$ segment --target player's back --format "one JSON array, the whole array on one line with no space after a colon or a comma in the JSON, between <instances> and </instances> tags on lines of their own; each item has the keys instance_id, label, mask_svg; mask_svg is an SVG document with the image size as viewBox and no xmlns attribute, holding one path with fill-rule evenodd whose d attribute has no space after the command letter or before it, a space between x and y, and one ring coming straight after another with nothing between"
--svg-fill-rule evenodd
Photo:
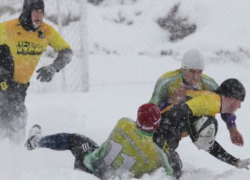
<instances>
[{"instance_id":1,"label":"player's back","mask_svg":"<svg viewBox=\"0 0 250 180\"><path fill-rule=\"evenodd\" d=\"M153 134L142 131L137 128L135 122L128 118L121 118L111 133L107 141L98 149L92 153L91 160L92 167L95 172L101 177L105 177L104 179L114 175L119 176L127 172L133 177L139 177L146 173L149 173L162 166L166 166L167 163L166 156L162 154L158 147L154 144L152 138ZM171 174L172 168L169 167L170 170L169 174Z\"/></svg>"}]
</instances>

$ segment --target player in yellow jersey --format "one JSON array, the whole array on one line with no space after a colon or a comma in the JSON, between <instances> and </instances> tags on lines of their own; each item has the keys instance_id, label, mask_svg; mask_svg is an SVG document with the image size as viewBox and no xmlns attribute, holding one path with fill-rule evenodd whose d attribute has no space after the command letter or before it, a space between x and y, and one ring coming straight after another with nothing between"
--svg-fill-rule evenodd
<instances>
[{"instance_id":1,"label":"player in yellow jersey","mask_svg":"<svg viewBox=\"0 0 250 180\"><path fill-rule=\"evenodd\" d=\"M42 55L45 51L48 45L52 47L59 54L52 64L41 68L37 72L38 74L37 79L43 82L47 82L51 81L55 73L60 71L63 68L71 61L73 53L70 46L56 31L53 27L43 22L44 12L44 4L43 0L24 0L23 10L19 18L11 20L6 22L0 23L0 100L1 98L0 107L0 138L4 138L9 137L13 142L18 143L24 140L25 134L25 129L27 118L27 110L25 104L24 105L27 90L29 86L29 82L32 75L39 62Z\"/></svg>"},{"instance_id":2,"label":"player in yellow jersey","mask_svg":"<svg viewBox=\"0 0 250 180\"><path fill-rule=\"evenodd\" d=\"M154 135L154 141L160 148L164 149L169 158L169 161L174 170L175 174L181 175L182 164L179 156L175 152L182 137L189 135L195 145L200 149L202 149L208 152L215 157L222 161L241 169L242 168L247 168L250 163L250 159L241 160L231 155L225 151L215 139L217 132L218 125L214 115L221 113L234 114L237 109L241 107L241 102L244 101L246 92L244 86L236 79L227 79L221 84L216 93L211 92L203 93L201 91L201 95L194 95L192 98L191 92L186 102L174 105L162 115L162 120L159 128ZM227 121L228 125L234 124L235 119L231 119L229 115ZM202 133L198 132L207 129Z\"/></svg>"},{"instance_id":3,"label":"player in yellow jersey","mask_svg":"<svg viewBox=\"0 0 250 180\"><path fill-rule=\"evenodd\" d=\"M199 51L195 49L191 49L184 54L182 60L181 69L164 73L157 81L155 85L154 91L150 100L151 103L155 103L159 106L162 111L167 105L180 103L186 101L186 95L185 90L199 90L216 91L218 87L217 83L210 77L202 73L205 67L205 61L203 55Z\"/></svg>"},{"instance_id":4,"label":"player in yellow jersey","mask_svg":"<svg viewBox=\"0 0 250 180\"><path fill-rule=\"evenodd\" d=\"M187 92L196 91L194 92L201 91L208 91L215 92L218 88L218 86L214 79L202 73L205 67L205 60L201 52L195 49L191 49L186 52L183 56L181 65L181 69L164 73L157 81L155 85L154 91L151 98L149 102L157 104L162 111L163 114L171 105L176 104L187 101ZM236 114L221 113L221 118L225 121L230 134L230 138L233 144L240 146L244 144L243 136L241 134L238 130L235 122L236 118ZM176 151L173 155L172 153L174 159L178 159L179 155ZM182 166L181 161L179 162L180 166ZM233 123L229 123L232 122L228 119L231 119ZM170 161L172 159L169 157Z\"/></svg>"},{"instance_id":5,"label":"player in yellow jersey","mask_svg":"<svg viewBox=\"0 0 250 180\"><path fill-rule=\"evenodd\" d=\"M177 70L168 72L162 75L156 82L154 91L151 98L149 102L157 104L160 108L162 110L167 107L178 103L186 101L186 90L203 91L210 91L215 92L218 88L217 83L210 77L202 73L205 67L205 60L203 56L199 51L195 49L191 49L186 52L183 56L181 67L182 68ZM239 145L243 145L243 138L241 134L236 127L236 123L232 124L226 124L229 131L231 140L233 144ZM226 119L236 119L236 115L232 114L222 113L221 118L226 122L230 122Z\"/></svg>"},{"instance_id":6,"label":"player in yellow jersey","mask_svg":"<svg viewBox=\"0 0 250 180\"><path fill-rule=\"evenodd\" d=\"M82 135L63 133L47 136L41 136L41 129L39 125L36 125L31 128L29 138L26 143L26 147L30 150L37 148L49 148L55 150L70 150L75 157L75 168L80 169L93 174L101 179L109 179L112 177L133 177L138 178L147 173L151 173L162 166L165 170L167 175L173 176L173 171L164 152L153 141L153 134L159 126L161 117L160 110L155 104L147 103L139 107L136 122L129 118L121 118L116 125L110 134L109 137L100 147L90 139Z\"/></svg>"}]
</instances>

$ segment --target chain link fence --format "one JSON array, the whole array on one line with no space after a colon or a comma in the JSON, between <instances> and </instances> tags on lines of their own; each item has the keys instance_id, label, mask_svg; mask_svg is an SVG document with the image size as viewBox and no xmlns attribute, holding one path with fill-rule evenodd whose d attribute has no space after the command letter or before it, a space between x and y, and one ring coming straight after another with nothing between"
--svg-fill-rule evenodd
<instances>
[{"instance_id":1,"label":"chain link fence","mask_svg":"<svg viewBox=\"0 0 250 180\"><path fill-rule=\"evenodd\" d=\"M65 39L71 45L74 52L74 59L63 71L57 74L51 83L46 84L38 82L35 78L35 72L31 80L31 91L38 92L44 92L52 90L87 91L89 86L98 86L128 84L154 83L161 74L168 71L180 68L181 59L184 52L192 48L197 48L203 53L207 61L207 65L204 72L213 77L216 81L221 82L226 78L233 77L243 80L248 80L250 62L249 39L247 35L250 29L248 21L249 17L246 5L250 5L249 1L243 0L245 2L233 5L233 1L207 2L201 2L197 0L192 0L188 2L175 0L171 1L118 0L44 0L45 4L45 16L44 21L52 25ZM16 0L8 1L0 0L1 4L0 13L0 21L3 22L14 18L18 18L22 10L23 0ZM41 61L38 66L47 65L53 61L56 56L52 49L48 48ZM239 19L243 22L238 23Z\"/></svg>"}]
</instances>

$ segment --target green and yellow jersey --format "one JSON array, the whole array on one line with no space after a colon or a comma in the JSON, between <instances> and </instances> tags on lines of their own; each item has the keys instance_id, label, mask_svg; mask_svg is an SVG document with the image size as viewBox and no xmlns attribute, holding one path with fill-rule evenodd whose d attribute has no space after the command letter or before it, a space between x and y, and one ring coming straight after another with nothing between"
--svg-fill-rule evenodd
<instances>
[{"instance_id":1,"label":"green and yellow jersey","mask_svg":"<svg viewBox=\"0 0 250 180\"><path fill-rule=\"evenodd\" d=\"M66 43L66 42L56 31L53 27L43 22L37 31L26 31L19 23L19 19L16 19L6 22L0 24L0 45L6 45L9 47L14 60L14 78L13 76L14 81L20 84L24 84L28 83L40 59L42 54L46 49L48 45L52 47L56 52L58 52L64 49L70 49L70 45Z\"/></svg>"},{"instance_id":2,"label":"green and yellow jersey","mask_svg":"<svg viewBox=\"0 0 250 180\"><path fill-rule=\"evenodd\" d=\"M171 71L164 74L158 79L155 86L154 91L150 100L150 102L158 105L159 106L173 96L176 90L183 85L186 86L183 82L183 78L182 74L181 69L179 69L175 71ZM218 88L218 84L211 78L204 74L202 74L201 78L198 82L195 87L189 86L188 85L187 89L192 90L197 90L216 91Z\"/></svg>"},{"instance_id":3,"label":"green and yellow jersey","mask_svg":"<svg viewBox=\"0 0 250 180\"><path fill-rule=\"evenodd\" d=\"M128 172L134 177L139 177L146 173L150 173L160 167L164 167L167 175L172 175L173 171L168 162L167 156L164 153L152 140L153 134L144 132L138 129L135 122L128 118L121 118L111 133L107 141L101 145L98 149L86 155L84 159L84 164L95 173L100 173L100 171L107 172L120 176L124 173Z\"/></svg>"}]
</instances>

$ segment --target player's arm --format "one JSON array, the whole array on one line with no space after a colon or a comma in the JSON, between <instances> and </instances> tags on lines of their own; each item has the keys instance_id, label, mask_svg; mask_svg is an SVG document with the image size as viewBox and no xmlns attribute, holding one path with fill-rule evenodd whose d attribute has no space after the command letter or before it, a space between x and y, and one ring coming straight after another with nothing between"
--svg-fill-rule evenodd
<instances>
[{"instance_id":1,"label":"player's arm","mask_svg":"<svg viewBox=\"0 0 250 180\"><path fill-rule=\"evenodd\" d=\"M169 96L167 88L167 84L162 83L164 82L159 81L156 85L151 99L150 102L153 103L157 104L161 110L162 110L168 106L182 102L186 101L186 89L182 86L181 86L175 90L174 95L173 93L172 97Z\"/></svg>"},{"instance_id":2,"label":"player's arm","mask_svg":"<svg viewBox=\"0 0 250 180\"><path fill-rule=\"evenodd\" d=\"M238 146L242 146L244 145L244 141L243 137L239 131L238 132L236 125L235 127L231 127L229 130L231 141L232 143Z\"/></svg>"},{"instance_id":3,"label":"player's arm","mask_svg":"<svg viewBox=\"0 0 250 180\"><path fill-rule=\"evenodd\" d=\"M208 152L212 155L218 159L231 165L235 166L238 160L238 159L231 155L232 154L227 153L221 145L216 141L215 141L213 146L210 148Z\"/></svg>"},{"instance_id":4,"label":"player's arm","mask_svg":"<svg viewBox=\"0 0 250 180\"><path fill-rule=\"evenodd\" d=\"M157 131L154 134L154 142L161 148L166 151L169 151L169 149L176 149L178 146L180 138L182 131L187 125L188 121L187 122L187 117L191 117L192 113L189 108L185 103L182 104L174 105L167 111L162 114L161 120L161 124ZM171 143L167 143L167 139L171 139Z\"/></svg>"},{"instance_id":5,"label":"player's arm","mask_svg":"<svg viewBox=\"0 0 250 180\"><path fill-rule=\"evenodd\" d=\"M66 49L59 51L57 58L55 59L53 63L47 66L42 67L36 71L38 73L37 77L38 81L40 79L41 82L50 82L52 79L55 73L60 71L62 69L70 62L72 58L73 52L71 49Z\"/></svg>"},{"instance_id":6,"label":"player's arm","mask_svg":"<svg viewBox=\"0 0 250 180\"><path fill-rule=\"evenodd\" d=\"M225 113L221 113L221 117L226 124L229 131L231 140L233 144L240 146L243 146L244 145L244 141L243 137L239 131L237 129L235 121L236 121L236 116L235 114Z\"/></svg>"},{"instance_id":7,"label":"player's arm","mask_svg":"<svg viewBox=\"0 0 250 180\"><path fill-rule=\"evenodd\" d=\"M55 73L55 72L59 72L62 69L72 60L73 52L69 44L62 38L58 32L56 32L54 28L50 26L50 33L51 35L49 41L49 45L58 53L57 57L51 65L47 66L45 66L37 70L38 75L37 78L38 80L39 78L41 82L47 82L51 81Z\"/></svg>"},{"instance_id":8,"label":"player's arm","mask_svg":"<svg viewBox=\"0 0 250 180\"><path fill-rule=\"evenodd\" d=\"M60 51L59 52L57 58L55 59L52 65L54 68L55 66L56 72L58 72L66 66L71 60L73 55L73 51L70 49L64 49Z\"/></svg>"},{"instance_id":9,"label":"player's arm","mask_svg":"<svg viewBox=\"0 0 250 180\"><path fill-rule=\"evenodd\" d=\"M155 85L153 93L151 98L149 102L158 105L160 109L162 109L168 105L165 104L171 104L169 103L168 103L168 99L167 86L167 82L163 80L165 79L161 77L157 80L157 81Z\"/></svg>"},{"instance_id":10,"label":"player's arm","mask_svg":"<svg viewBox=\"0 0 250 180\"><path fill-rule=\"evenodd\" d=\"M161 158L160 157L162 166L165 170L167 176L168 175L173 176L174 174L174 173L173 169L169 163L167 156L162 149L160 149L157 145L156 148L157 148Z\"/></svg>"},{"instance_id":11,"label":"player's arm","mask_svg":"<svg viewBox=\"0 0 250 180\"><path fill-rule=\"evenodd\" d=\"M227 153L219 143L215 141L214 145L212 146L208 152L212 155L218 159L231 165L236 167L237 168L241 169L246 168L248 170L249 170L248 166L250 165L250 158L242 160L231 155L232 154Z\"/></svg>"},{"instance_id":12,"label":"player's arm","mask_svg":"<svg viewBox=\"0 0 250 180\"><path fill-rule=\"evenodd\" d=\"M7 91L9 89L13 82L14 64L13 60L13 56L11 54L9 47L5 44L1 45L0 46L0 91Z\"/></svg>"},{"instance_id":13,"label":"player's arm","mask_svg":"<svg viewBox=\"0 0 250 180\"><path fill-rule=\"evenodd\" d=\"M216 92L219 87L219 86L214 79L204 74L202 74L202 80L204 88L204 90L213 91L211 92Z\"/></svg>"},{"instance_id":14,"label":"player's arm","mask_svg":"<svg viewBox=\"0 0 250 180\"><path fill-rule=\"evenodd\" d=\"M239 131L237 129L235 121L236 121L236 116L235 114L223 113L222 112L221 117L226 124L230 134L230 138L232 143L238 146L242 146L244 145L244 141L243 137ZM218 88L218 84L211 78L207 76L203 76L202 80L204 84L204 88L208 90L216 92Z\"/></svg>"},{"instance_id":15,"label":"player's arm","mask_svg":"<svg viewBox=\"0 0 250 180\"><path fill-rule=\"evenodd\" d=\"M56 32L52 26L51 29L51 34L53 34L53 38L51 40L49 45L57 52L58 52L58 56L57 57L54 61L52 65L55 67L57 72L58 72L62 69L72 60L73 52L70 46L61 36L57 31Z\"/></svg>"},{"instance_id":16,"label":"player's arm","mask_svg":"<svg viewBox=\"0 0 250 180\"><path fill-rule=\"evenodd\" d=\"M185 103L180 103L182 104L173 105L167 112L162 115L162 120L160 120L164 123L169 123L173 125L178 125L182 122L188 122L188 119L191 119L193 116L193 114L191 110L187 104Z\"/></svg>"},{"instance_id":17,"label":"player's arm","mask_svg":"<svg viewBox=\"0 0 250 180\"><path fill-rule=\"evenodd\" d=\"M163 75L163 76L158 79L154 89L154 91L151 98L149 102L159 105L157 106L162 110L169 106L173 104L178 104L176 103L182 102L186 100L186 95L185 88L182 86L174 90L174 94L170 97L169 90L168 91L169 87L167 86L173 86L169 84L171 80L171 78L167 77Z\"/></svg>"}]
</instances>

